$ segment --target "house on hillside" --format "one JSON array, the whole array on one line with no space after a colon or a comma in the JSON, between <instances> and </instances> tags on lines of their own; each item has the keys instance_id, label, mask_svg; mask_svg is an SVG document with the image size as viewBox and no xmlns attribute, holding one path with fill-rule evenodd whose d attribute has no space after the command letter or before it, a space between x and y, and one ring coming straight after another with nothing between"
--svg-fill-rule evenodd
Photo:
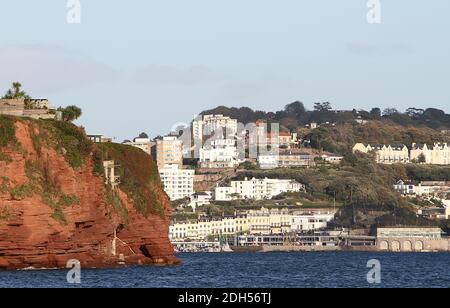
<instances>
[{"instance_id":1,"label":"house on hillside","mask_svg":"<svg viewBox=\"0 0 450 308\"><path fill-rule=\"evenodd\" d=\"M370 153L372 152L376 154L376 163L386 164L407 163L411 162L410 161L409 154L409 150L406 145L402 144L393 144L389 145L377 144L369 144L357 143L353 148L353 152Z\"/></svg>"}]
</instances>

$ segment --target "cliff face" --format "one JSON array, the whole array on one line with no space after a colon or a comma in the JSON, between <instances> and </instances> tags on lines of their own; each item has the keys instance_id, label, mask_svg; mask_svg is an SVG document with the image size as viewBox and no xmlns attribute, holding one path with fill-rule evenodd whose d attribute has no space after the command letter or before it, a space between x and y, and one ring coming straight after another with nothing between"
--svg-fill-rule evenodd
<instances>
[{"instance_id":1,"label":"cliff face","mask_svg":"<svg viewBox=\"0 0 450 308\"><path fill-rule=\"evenodd\" d=\"M157 176L144 178L150 174L157 175L157 169L151 158L144 153L116 144L113 151L90 144L81 130L68 124L51 121L38 121L10 118L0 116L0 269L45 268L65 267L68 260L77 258L83 267L103 267L121 264L173 264L177 262L168 238L168 227L171 213L169 199L162 189ZM114 150L120 152L122 161L114 161L118 164L117 171L124 181L114 189L104 183L103 160L111 159L116 154ZM133 162L127 162L127 153L132 153L130 159L140 157L141 169L149 172L135 175L142 178L134 180Z\"/></svg>"}]
</instances>

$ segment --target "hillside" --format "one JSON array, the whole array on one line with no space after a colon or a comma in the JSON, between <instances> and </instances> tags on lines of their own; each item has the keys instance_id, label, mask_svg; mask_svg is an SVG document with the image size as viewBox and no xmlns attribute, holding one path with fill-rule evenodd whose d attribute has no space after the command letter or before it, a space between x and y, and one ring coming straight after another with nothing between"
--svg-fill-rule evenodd
<instances>
[{"instance_id":1,"label":"hillside","mask_svg":"<svg viewBox=\"0 0 450 308\"><path fill-rule=\"evenodd\" d=\"M333 224L337 227L358 228L369 228L397 225L408 225L435 226L440 225L438 222L416 217L418 206L402 198L391 186L399 179L408 177L413 174L421 174L425 178L431 174L440 175L450 178L450 168L440 167L422 167L414 168L410 166L396 165L381 165L375 164L370 156L358 155L351 162L345 161L339 166L320 166L309 168L279 169L269 170L252 170L239 172L233 180L242 180L246 177L293 179L306 185L306 193L296 194L290 194L286 196L289 204L294 204L298 201L303 204L312 203L323 203L328 204L328 208L333 206L335 197L338 204L342 206ZM284 202L277 199L276 202ZM445 228L446 222L442 224Z\"/></svg>"},{"instance_id":2,"label":"hillside","mask_svg":"<svg viewBox=\"0 0 450 308\"><path fill-rule=\"evenodd\" d=\"M401 125L388 120L381 121L370 121L363 125L355 123L341 123L334 126L323 126L315 129L304 137L311 140L311 146L320 149L334 153L338 153L343 155L350 154L354 145L358 143L387 144L405 144L410 148L413 142L420 143L433 144L436 142L450 142L450 135L442 133L428 127L423 126Z\"/></svg>"},{"instance_id":3,"label":"hillside","mask_svg":"<svg viewBox=\"0 0 450 308\"><path fill-rule=\"evenodd\" d=\"M34 120L4 116L0 116L0 268L40 268L65 267L68 259L78 259L83 267L117 266L118 262L128 264L165 264L178 262L173 255L173 249L168 239L168 227L171 213L169 200L161 187L156 166L148 155L129 147L120 145L94 145L87 138L83 130L69 123L50 120ZM106 185L103 175L103 160L115 159L121 182L116 190L112 190L110 185Z\"/></svg>"},{"instance_id":4,"label":"hillside","mask_svg":"<svg viewBox=\"0 0 450 308\"><path fill-rule=\"evenodd\" d=\"M404 114L392 108L383 112L377 107L368 112L363 110L343 111L332 110L330 103L318 103L313 111L307 111L300 101L288 105L282 110L273 112L255 111L249 108L230 108L222 106L203 112L203 114L217 113L232 117L243 123L254 122L258 120L279 123L282 131L297 132L300 138L309 142L309 146L316 149L343 155L345 160L339 165L332 166L319 164L312 168L281 169L269 170L252 170L242 171L236 175L235 180L247 177L291 178L306 184L306 193L286 196L274 201L275 204L324 204L333 205L335 197L337 203L342 206L333 224L337 227L366 228L397 225L440 225L447 230L447 222L436 222L417 217L416 213L421 205L403 198L391 187L400 179L418 182L428 180L441 181L450 179L450 167L412 164L402 165L380 165L375 163L372 155L352 154L353 146L357 143L390 144L405 143L410 149L413 143L421 143L450 142L450 134L446 131L450 126L450 116L442 111L431 108L424 110L409 108ZM311 130L305 126L312 122L317 122L319 127ZM247 205L237 204L238 208ZM366 120L359 123L355 120Z\"/></svg>"}]
</instances>

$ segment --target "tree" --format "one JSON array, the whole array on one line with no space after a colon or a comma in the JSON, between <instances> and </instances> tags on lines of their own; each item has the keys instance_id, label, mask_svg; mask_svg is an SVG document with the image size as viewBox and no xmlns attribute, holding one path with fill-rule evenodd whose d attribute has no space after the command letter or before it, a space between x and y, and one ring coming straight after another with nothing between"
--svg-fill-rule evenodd
<instances>
[{"instance_id":1,"label":"tree","mask_svg":"<svg viewBox=\"0 0 450 308\"><path fill-rule=\"evenodd\" d=\"M383 116L387 117L392 116L400 113L399 112L396 108L386 108L383 112Z\"/></svg>"},{"instance_id":2,"label":"tree","mask_svg":"<svg viewBox=\"0 0 450 308\"><path fill-rule=\"evenodd\" d=\"M1 98L6 99L23 99L28 100L32 98L26 93L26 92L22 90L22 84L19 82L13 82L12 84L12 88L8 90L4 96Z\"/></svg>"},{"instance_id":3,"label":"tree","mask_svg":"<svg viewBox=\"0 0 450 308\"><path fill-rule=\"evenodd\" d=\"M423 114L425 110L424 109L420 109L411 107L412 108L408 108L405 113L410 117L414 119L420 118Z\"/></svg>"},{"instance_id":4,"label":"tree","mask_svg":"<svg viewBox=\"0 0 450 308\"><path fill-rule=\"evenodd\" d=\"M141 132L143 133L139 134L139 138L145 139L149 139L148 133L147 135L145 132Z\"/></svg>"},{"instance_id":5,"label":"tree","mask_svg":"<svg viewBox=\"0 0 450 308\"><path fill-rule=\"evenodd\" d=\"M325 102L321 103L315 103L314 105L314 109L317 111L321 112L328 111L332 110L332 107L330 102Z\"/></svg>"},{"instance_id":6,"label":"tree","mask_svg":"<svg viewBox=\"0 0 450 308\"><path fill-rule=\"evenodd\" d=\"M306 110L303 103L298 101L294 102L285 106L285 111L288 115L292 115L296 117L296 118L301 116L302 115L306 112Z\"/></svg>"},{"instance_id":7,"label":"tree","mask_svg":"<svg viewBox=\"0 0 450 308\"><path fill-rule=\"evenodd\" d=\"M424 154L422 152L417 158L417 162L420 163L426 163L426 158Z\"/></svg>"},{"instance_id":8,"label":"tree","mask_svg":"<svg viewBox=\"0 0 450 308\"><path fill-rule=\"evenodd\" d=\"M374 119L380 119L382 115L381 109L377 107L373 108L372 109L370 112L371 117Z\"/></svg>"},{"instance_id":9,"label":"tree","mask_svg":"<svg viewBox=\"0 0 450 308\"><path fill-rule=\"evenodd\" d=\"M63 107L59 107L58 110L59 111L62 113L62 120L64 121L71 122L79 118L82 114L82 109L76 106L72 105L64 108Z\"/></svg>"}]
</instances>

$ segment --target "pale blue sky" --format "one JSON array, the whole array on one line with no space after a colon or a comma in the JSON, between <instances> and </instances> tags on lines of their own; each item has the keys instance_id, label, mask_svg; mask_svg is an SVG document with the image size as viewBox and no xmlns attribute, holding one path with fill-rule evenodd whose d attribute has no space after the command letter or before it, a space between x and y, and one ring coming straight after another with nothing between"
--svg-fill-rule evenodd
<instances>
[{"instance_id":1,"label":"pale blue sky","mask_svg":"<svg viewBox=\"0 0 450 308\"><path fill-rule=\"evenodd\" d=\"M302 100L309 109L317 101L331 101L334 107L342 109L380 107L435 107L450 111L450 0L382 0L382 23L378 25L367 24L367 0L221 0L132 0L128 1L82 0L82 23L77 25L66 24L66 0L5 0L0 3L0 91L5 91L13 80L20 80L33 97L48 97L56 105L77 104L83 108L85 116L79 121L90 133L102 133L122 139L132 137L143 130L153 135L168 132L174 123L188 121L198 112L218 105L245 106L265 110L278 110L294 100Z\"/></svg>"}]
</instances>

